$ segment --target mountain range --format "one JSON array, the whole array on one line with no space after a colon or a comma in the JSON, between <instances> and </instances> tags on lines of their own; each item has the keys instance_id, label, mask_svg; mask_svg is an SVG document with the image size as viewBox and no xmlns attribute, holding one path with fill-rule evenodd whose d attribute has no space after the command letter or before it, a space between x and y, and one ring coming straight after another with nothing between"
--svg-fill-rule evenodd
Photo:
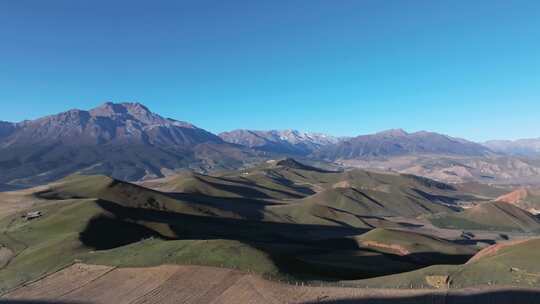
<instances>
[{"instance_id":1,"label":"mountain range","mask_svg":"<svg viewBox=\"0 0 540 304\"><path fill-rule=\"evenodd\" d=\"M330 145L321 150L316 155L329 160L346 159L352 159L383 156L384 157L404 155L433 154L469 156L485 156L493 154L488 147L462 139L447 136L436 133L423 131L412 133L408 133L401 129L393 129L370 135L364 135L341 141L334 145Z\"/></svg>"},{"instance_id":2,"label":"mountain range","mask_svg":"<svg viewBox=\"0 0 540 304\"><path fill-rule=\"evenodd\" d=\"M2 123L0 131L0 168L3 174L0 178L0 184L22 185L31 185L54 180L73 173L100 173L126 180L137 180L155 177L161 177L180 168L186 168L202 171L238 167L256 155L254 151L225 142L215 135L188 123L162 117L149 111L146 107L138 103L106 103L89 111L73 110L33 120L16 123Z\"/></svg>"},{"instance_id":3,"label":"mountain range","mask_svg":"<svg viewBox=\"0 0 540 304\"><path fill-rule=\"evenodd\" d=\"M439 154L473 156L484 156L494 154L489 148L480 144L431 132L422 131L413 133L408 133L401 129L393 129L373 134L354 137L335 137L318 133L305 133L294 130L274 131L237 130L218 134L222 139L228 142L270 152L303 155L310 155L318 159L333 161L340 159L348 159L395 156L413 154Z\"/></svg>"},{"instance_id":4,"label":"mountain range","mask_svg":"<svg viewBox=\"0 0 540 304\"><path fill-rule=\"evenodd\" d=\"M522 156L536 157L540 157L540 138L534 138L532 139L521 139L512 141L510 140L498 140L488 141L483 144L488 147L494 151L511 155Z\"/></svg>"},{"instance_id":5,"label":"mountain range","mask_svg":"<svg viewBox=\"0 0 540 304\"><path fill-rule=\"evenodd\" d=\"M268 152L298 155L308 155L319 150L325 146L336 144L344 139L320 133L307 133L294 130L275 130L265 131L247 130L243 129L220 133L219 137L225 141Z\"/></svg>"},{"instance_id":6,"label":"mountain range","mask_svg":"<svg viewBox=\"0 0 540 304\"><path fill-rule=\"evenodd\" d=\"M166 118L152 112L141 103L114 103L109 102L88 111L76 109L36 119L16 123L0 122L0 190L34 185L52 181L73 173L92 174L104 174L121 180L134 181L163 177L185 169L200 172L234 169L249 166L260 161L289 156L299 157L310 162L338 163L342 166L362 167L422 175L449 182L460 182L468 180L502 181L527 180L540 174L540 164L536 161L515 157L519 154L514 146L524 146L525 142L489 142L484 145L461 139L426 131L408 133L400 129L389 130L373 134L354 137L338 137L317 133L307 133L294 130L283 130L259 131L243 129L226 132L216 135L187 122ZM538 141L525 141L530 150L538 149Z\"/></svg>"},{"instance_id":7,"label":"mountain range","mask_svg":"<svg viewBox=\"0 0 540 304\"><path fill-rule=\"evenodd\" d=\"M188 123L164 118L151 112L143 105L136 103L128 103L120 104L106 103L89 111L73 110L35 120L13 124L5 123L1 148L31 145L48 145L53 143L71 146L90 145L115 145L134 144L170 146L187 146L204 142L221 143L223 142L215 135Z\"/></svg>"}]
</instances>

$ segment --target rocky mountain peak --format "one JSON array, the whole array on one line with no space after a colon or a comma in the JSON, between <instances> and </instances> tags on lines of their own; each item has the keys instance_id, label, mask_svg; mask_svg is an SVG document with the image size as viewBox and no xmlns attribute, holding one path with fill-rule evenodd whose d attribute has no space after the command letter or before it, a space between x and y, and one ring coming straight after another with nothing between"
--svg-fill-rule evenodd
<instances>
[{"instance_id":1,"label":"rocky mountain peak","mask_svg":"<svg viewBox=\"0 0 540 304\"><path fill-rule=\"evenodd\" d=\"M135 102L117 103L108 102L87 111L75 109L34 120L27 121L17 124L17 132L8 131L12 129L0 127L3 140L2 146L41 144L52 142L60 142L70 146L100 144L157 144L167 146L182 146L205 142L222 142L218 137L189 123L164 118L152 112L144 105Z\"/></svg>"},{"instance_id":2,"label":"rocky mountain peak","mask_svg":"<svg viewBox=\"0 0 540 304\"><path fill-rule=\"evenodd\" d=\"M128 102L124 103L117 103L107 102L89 111L90 114L95 117L105 117L114 119L133 120L138 120L145 123L150 123L158 118L158 115L152 113L148 108L143 105L139 103L132 103Z\"/></svg>"},{"instance_id":3,"label":"rocky mountain peak","mask_svg":"<svg viewBox=\"0 0 540 304\"><path fill-rule=\"evenodd\" d=\"M160 177L166 172L171 172L180 168L192 168L196 170L207 170L241 165L244 157L254 157L251 151L225 143L217 136L186 122L168 119L150 111L147 107L139 103L116 103L108 102L89 110L74 109L33 120L28 120L17 123L0 122L0 170L3 176L0 180L0 185L23 177L28 184L54 180L75 172L95 173L104 174L125 180L136 180L151 177Z\"/></svg>"},{"instance_id":4,"label":"rocky mountain peak","mask_svg":"<svg viewBox=\"0 0 540 304\"><path fill-rule=\"evenodd\" d=\"M383 131L376 133L376 135L388 136L395 137L401 137L409 135L409 133L404 130L400 128L396 128L398 129L391 129Z\"/></svg>"}]
</instances>

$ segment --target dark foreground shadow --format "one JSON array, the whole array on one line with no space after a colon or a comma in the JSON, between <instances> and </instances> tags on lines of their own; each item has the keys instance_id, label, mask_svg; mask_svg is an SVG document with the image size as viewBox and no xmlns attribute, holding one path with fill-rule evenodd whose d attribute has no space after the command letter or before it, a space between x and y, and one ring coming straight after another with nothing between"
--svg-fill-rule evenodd
<instances>
[{"instance_id":1,"label":"dark foreground shadow","mask_svg":"<svg viewBox=\"0 0 540 304\"><path fill-rule=\"evenodd\" d=\"M467 293L464 291L449 291L447 295L445 292L435 293L427 293L423 295L384 297L373 297L357 298L334 300L328 300L323 297L316 301L306 302L304 304L320 303L331 304L397 304L536 304L540 303L540 291L530 290L500 289L502 290L482 291L474 291ZM401 292L397 289L396 293Z\"/></svg>"},{"instance_id":2,"label":"dark foreground shadow","mask_svg":"<svg viewBox=\"0 0 540 304\"><path fill-rule=\"evenodd\" d=\"M32 300L11 300L7 299L7 300L0 299L0 304L51 304L89 304L92 302L83 302L63 301L52 301Z\"/></svg>"}]
</instances>

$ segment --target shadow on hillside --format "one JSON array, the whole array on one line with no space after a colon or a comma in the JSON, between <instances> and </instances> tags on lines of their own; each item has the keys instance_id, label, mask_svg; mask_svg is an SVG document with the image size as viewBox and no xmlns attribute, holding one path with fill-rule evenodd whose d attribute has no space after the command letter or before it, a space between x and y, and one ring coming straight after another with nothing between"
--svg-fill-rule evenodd
<instances>
[{"instance_id":1,"label":"shadow on hillside","mask_svg":"<svg viewBox=\"0 0 540 304\"><path fill-rule=\"evenodd\" d=\"M431 193L429 193L415 188L411 189L417 194L423 198L431 202L438 203L442 203L450 205L454 205L460 200L459 198L441 195L429 194Z\"/></svg>"},{"instance_id":2,"label":"shadow on hillside","mask_svg":"<svg viewBox=\"0 0 540 304\"><path fill-rule=\"evenodd\" d=\"M98 199L97 204L112 215L114 219L122 222L137 223L141 225L152 223L166 224L174 232L178 239L214 239L219 238L263 242L273 242L312 245L316 245L319 240L337 238L361 234L369 230L349 227L284 223L219 217L210 213L206 216L192 215L153 209L125 207L115 203ZM350 240L347 249L353 249L356 243ZM93 224L94 218L87 229L98 225Z\"/></svg>"},{"instance_id":3,"label":"shadow on hillside","mask_svg":"<svg viewBox=\"0 0 540 304\"><path fill-rule=\"evenodd\" d=\"M401 256L380 253L366 248L359 248L355 241L346 237L364 233L369 230L347 227L269 222L207 216L197 216L152 209L125 207L108 201L98 200L99 206L108 212L109 216L104 215L91 219L80 235L81 243L98 250L114 248L132 243L149 236L154 236L169 240L189 239L198 240L221 239L236 240L264 252L280 270L284 274L299 279L324 279L330 281L344 279L359 279L412 270L436 263L454 264L466 261L470 257L454 256L447 256L436 253L426 253ZM345 267L340 259L330 257L338 253L340 257L353 261L360 261L354 254L360 251L371 251L378 254L362 256L361 263L367 267ZM301 257L314 255L330 256L327 262L320 263L304 262ZM174 235L162 236L153 227L167 227ZM371 267L380 263L383 255L383 261L392 264L383 268Z\"/></svg>"},{"instance_id":4,"label":"shadow on hillside","mask_svg":"<svg viewBox=\"0 0 540 304\"><path fill-rule=\"evenodd\" d=\"M309 187L296 184L292 181L286 178L279 176L274 175L270 177L268 178L270 178L275 182L282 185L287 187L293 189L298 192L304 194L303 196L298 196L298 199L299 198L315 194L316 192L314 191ZM251 182L242 182L248 185L253 185L253 183ZM271 188L267 188L271 190L273 189ZM256 185L259 186L261 185Z\"/></svg>"},{"instance_id":5,"label":"shadow on hillside","mask_svg":"<svg viewBox=\"0 0 540 304\"><path fill-rule=\"evenodd\" d=\"M195 195L186 193L167 193L167 195L175 199L183 201L192 204L202 205L233 213L245 218L249 218L255 220L262 220L264 215L263 211L266 206L280 205L277 203L261 199L256 199L239 197L239 198L224 197L208 196L200 194Z\"/></svg>"},{"instance_id":6,"label":"shadow on hillside","mask_svg":"<svg viewBox=\"0 0 540 304\"><path fill-rule=\"evenodd\" d=\"M496 240L492 239L460 239L458 240L451 240L451 242L460 245L471 246L477 245L483 243L490 245L496 244Z\"/></svg>"},{"instance_id":7,"label":"shadow on hillside","mask_svg":"<svg viewBox=\"0 0 540 304\"><path fill-rule=\"evenodd\" d=\"M201 178L197 176L193 177L198 181L204 185L205 184L211 187L225 192L234 193L240 195L244 197L263 198L271 198L270 196L263 192L259 190L250 187L239 185L234 185L235 181L223 180L230 184L225 184L208 181Z\"/></svg>"},{"instance_id":8,"label":"shadow on hillside","mask_svg":"<svg viewBox=\"0 0 540 304\"><path fill-rule=\"evenodd\" d=\"M126 245L151 237L161 237L159 234L152 230L137 224L124 221L120 221L114 218L103 216L92 218L85 230L80 233L79 236L80 241L87 246L99 250L106 250Z\"/></svg>"},{"instance_id":9,"label":"shadow on hillside","mask_svg":"<svg viewBox=\"0 0 540 304\"><path fill-rule=\"evenodd\" d=\"M229 183L239 184L241 185L235 185L215 183L210 181L204 180L198 177L194 177L202 183L205 183L220 190L238 194L245 197L266 198L272 198L272 197L261 191L253 188L263 189L271 192L275 192L293 198L301 198L306 195L310 195L316 193L310 189L311 188L296 185L290 181L284 179L280 179L272 178L275 182L284 185L293 189L298 192L306 194L304 196L282 190L272 188L246 181L236 180L238 179L219 178L222 180Z\"/></svg>"},{"instance_id":10,"label":"shadow on hillside","mask_svg":"<svg viewBox=\"0 0 540 304\"><path fill-rule=\"evenodd\" d=\"M310 302L304 302L304 304L320 303L329 304L418 304L436 304L440 303L451 304L507 304L513 303L526 304L535 304L539 303L540 291L526 290L499 290L465 294L464 292L459 292L449 291L448 294L442 293L427 293L424 295L393 297L363 297L347 299L333 300L325 300L323 296L319 300Z\"/></svg>"}]
</instances>

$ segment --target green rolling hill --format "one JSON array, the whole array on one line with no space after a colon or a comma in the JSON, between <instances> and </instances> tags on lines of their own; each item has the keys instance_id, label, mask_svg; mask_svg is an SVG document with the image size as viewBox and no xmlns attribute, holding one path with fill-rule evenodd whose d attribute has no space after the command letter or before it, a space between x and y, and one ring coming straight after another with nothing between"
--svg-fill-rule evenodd
<instances>
[{"instance_id":1,"label":"green rolling hill","mask_svg":"<svg viewBox=\"0 0 540 304\"><path fill-rule=\"evenodd\" d=\"M372 286L393 288L397 287L404 288L441 288L446 287L455 288L489 286L498 285L505 286L540 287L540 268L536 262L537 258L537 253L540 248L540 239L526 239L521 241L504 245L494 245L480 252L468 263L461 265L436 265L405 273L390 275L364 280L347 282L347 284L358 286Z\"/></svg>"},{"instance_id":2,"label":"green rolling hill","mask_svg":"<svg viewBox=\"0 0 540 304\"><path fill-rule=\"evenodd\" d=\"M480 230L530 232L536 232L540 231L540 222L538 218L525 210L508 203L500 202L488 202L473 207L458 213L449 213L432 216L430 219L434 225L445 228Z\"/></svg>"},{"instance_id":3,"label":"green rolling hill","mask_svg":"<svg viewBox=\"0 0 540 304\"><path fill-rule=\"evenodd\" d=\"M328 171L287 160L278 162L268 162L249 169L223 172L212 176L192 173L134 184L103 176L73 175L38 189L20 192L20 200L31 199L36 201L29 207L0 219L0 241L1 247L0 290L6 290L77 261L117 266L148 266L162 263L195 264L228 267L257 272L268 277L297 280L339 281L345 279L364 279L417 270L430 265L462 263L478 249L472 239L464 246L458 230L452 239L437 236L438 231L421 218L459 218L471 210L460 211L459 202L485 199L483 195L461 190L457 187L410 175L382 174L360 170ZM41 211L43 216L30 221L20 217L29 211ZM532 230L534 223L532 217L525 227ZM522 214L512 209L517 216Z\"/></svg>"}]
</instances>

